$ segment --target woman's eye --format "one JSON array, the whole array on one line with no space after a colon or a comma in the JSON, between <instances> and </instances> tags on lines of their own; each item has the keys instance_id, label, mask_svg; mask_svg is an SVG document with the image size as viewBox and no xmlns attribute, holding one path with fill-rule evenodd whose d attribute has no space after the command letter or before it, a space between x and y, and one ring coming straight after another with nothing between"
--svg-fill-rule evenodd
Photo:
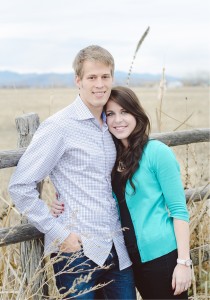
<instances>
[{"instance_id":1,"label":"woman's eye","mask_svg":"<svg viewBox=\"0 0 210 300\"><path fill-rule=\"evenodd\" d=\"M111 112L107 113L106 114L107 118L108 117L113 115L113 113Z\"/></svg>"},{"instance_id":2,"label":"woman's eye","mask_svg":"<svg viewBox=\"0 0 210 300\"><path fill-rule=\"evenodd\" d=\"M124 110L120 113L125 114L127 114L127 112L128 111Z\"/></svg>"}]
</instances>

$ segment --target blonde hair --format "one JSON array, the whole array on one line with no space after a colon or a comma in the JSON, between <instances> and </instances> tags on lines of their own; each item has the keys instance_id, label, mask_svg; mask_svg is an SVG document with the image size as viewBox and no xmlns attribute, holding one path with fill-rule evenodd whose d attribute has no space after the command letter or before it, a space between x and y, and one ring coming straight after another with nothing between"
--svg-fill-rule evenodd
<instances>
[{"instance_id":1,"label":"blonde hair","mask_svg":"<svg viewBox=\"0 0 210 300\"><path fill-rule=\"evenodd\" d=\"M103 63L106 65L111 67L111 74L113 77L114 71L114 59L112 55L105 49L97 45L91 45L81 50L80 50L78 54L76 56L73 62L73 68L75 72L75 75L81 78L83 77L83 65L85 61L94 61Z\"/></svg>"}]
</instances>

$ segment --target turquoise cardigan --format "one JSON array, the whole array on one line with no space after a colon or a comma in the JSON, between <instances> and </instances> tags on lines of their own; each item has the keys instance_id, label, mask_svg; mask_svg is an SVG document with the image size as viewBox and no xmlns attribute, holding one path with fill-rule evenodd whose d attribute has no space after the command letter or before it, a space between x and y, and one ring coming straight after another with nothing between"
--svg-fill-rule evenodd
<instances>
[{"instance_id":1,"label":"turquoise cardigan","mask_svg":"<svg viewBox=\"0 0 210 300\"><path fill-rule=\"evenodd\" d=\"M150 140L145 147L140 162L140 168L133 174L133 181L136 188L135 194L129 182L127 182L125 193L126 202L130 213L136 235L138 248L143 263L152 260L168 253L177 248L177 245L174 231L173 218L183 220L189 223L189 215L187 209L185 196L180 175L180 169L177 161L171 149L160 141L154 140Z\"/></svg>"}]
</instances>

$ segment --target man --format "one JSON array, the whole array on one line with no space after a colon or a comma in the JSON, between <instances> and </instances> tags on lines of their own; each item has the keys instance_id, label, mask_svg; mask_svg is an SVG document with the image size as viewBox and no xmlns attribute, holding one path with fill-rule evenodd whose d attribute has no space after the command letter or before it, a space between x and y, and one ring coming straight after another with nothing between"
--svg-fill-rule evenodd
<instances>
[{"instance_id":1,"label":"man","mask_svg":"<svg viewBox=\"0 0 210 300\"><path fill-rule=\"evenodd\" d=\"M112 87L114 67L114 61L112 55L104 48L97 46L90 46L81 50L77 55L73 63L76 84L79 89L79 95L73 103L49 118L42 123L35 134L33 140L20 160L16 170L10 182L9 191L18 209L27 216L30 222L45 234L45 254L52 253L50 257L56 257L58 252L63 258L54 263L54 269L56 276L56 283L60 293L64 293L66 297L74 297L78 299L94 299L95 295L94 290L77 297L79 292L92 288L97 284L111 282L103 288L104 296L109 299L135 299L135 290L131 263L127 253L124 241L116 203L112 196L111 177L111 172L115 162L116 152L114 144L105 122L103 107L108 100ZM46 204L40 199L35 185L49 175L56 189L57 195L65 204L65 211L58 219L52 216ZM82 275L84 280L80 280Z\"/></svg>"}]
</instances>

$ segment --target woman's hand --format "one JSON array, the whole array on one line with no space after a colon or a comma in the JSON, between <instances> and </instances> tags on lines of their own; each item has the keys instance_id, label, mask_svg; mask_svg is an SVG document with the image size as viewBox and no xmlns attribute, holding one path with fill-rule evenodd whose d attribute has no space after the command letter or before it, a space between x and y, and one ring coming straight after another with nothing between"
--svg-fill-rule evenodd
<instances>
[{"instance_id":1,"label":"woman's hand","mask_svg":"<svg viewBox=\"0 0 210 300\"><path fill-rule=\"evenodd\" d=\"M186 265L177 264L174 270L172 278L172 287L174 291L174 295L178 295L187 290L191 286L191 282L192 272L190 267L184 266Z\"/></svg>"},{"instance_id":2,"label":"woman's hand","mask_svg":"<svg viewBox=\"0 0 210 300\"><path fill-rule=\"evenodd\" d=\"M82 246L81 245L81 240L79 236L75 233L70 233L69 235L60 246L60 251L69 253L74 252L81 250ZM56 217L63 213L64 209L64 202L58 201L58 197L56 193L56 200L53 200L52 204L51 202L51 207L50 211L53 216Z\"/></svg>"},{"instance_id":3,"label":"woman's hand","mask_svg":"<svg viewBox=\"0 0 210 300\"><path fill-rule=\"evenodd\" d=\"M64 209L64 203L60 201L56 200L53 200L52 204L51 202L51 207L50 211L51 213L54 217L58 217L59 215L63 213Z\"/></svg>"}]
</instances>

